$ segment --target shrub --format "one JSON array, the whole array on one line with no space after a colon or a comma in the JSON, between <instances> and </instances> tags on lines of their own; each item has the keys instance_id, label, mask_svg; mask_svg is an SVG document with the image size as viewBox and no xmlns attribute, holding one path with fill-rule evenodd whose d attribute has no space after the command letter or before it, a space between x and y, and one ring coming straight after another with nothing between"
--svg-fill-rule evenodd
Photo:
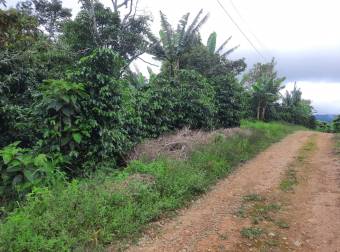
<instances>
[{"instance_id":1,"label":"shrub","mask_svg":"<svg viewBox=\"0 0 340 252\"><path fill-rule=\"evenodd\" d=\"M174 106L174 97L173 90L170 85L159 85L160 80L158 78L148 86L138 91L137 105L139 117L141 118L141 133L140 133L143 138L154 138L159 136L164 133L175 129L175 124L174 124L176 116L173 112Z\"/></svg>"},{"instance_id":2,"label":"shrub","mask_svg":"<svg viewBox=\"0 0 340 252\"><path fill-rule=\"evenodd\" d=\"M0 171L1 175L0 180L0 192L2 198L21 196L28 192L35 186L52 185L57 178L61 179L63 175L58 171L55 160L45 154L37 153L30 149L22 148L18 146L20 142L16 142L9 145L0 150L0 154L1 158L0 163Z\"/></svg>"},{"instance_id":3,"label":"shrub","mask_svg":"<svg viewBox=\"0 0 340 252\"><path fill-rule=\"evenodd\" d=\"M216 110L214 100L214 89L207 80L194 70L180 70L174 78L169 80L168 77L164 78L161 74L150 83L149 87L144 88L145 91L140 99L140 107L142 123L147 136L152 137L159 136L161 133L187 126L194 129L209 129L214 128L216 120L215 119Z\"/></svg>"},{"instance_id":4,"label":"shrub","mask_svg":"<svg viewBox=\"0 0 340 252\"><path fill-rule=\"evenodd\" d=\"M194 70L180 70L172 83L175 94L175 99L176 99L173 113L177 114L176 115L175 127L180 128L188 126L194 129L210 129L214 128L216 120L215 119L216 109L214 101L215 92L213 86L204 77Z\"/></svg>"},{"instance_id":5,"label":"shrub","mask_svg":"<svg viewBox=\"0 0 340 252\"><path fill-rule=\"evenodd\" d=\"M225 128L238 126L240 125L241 115L242 110L244 110L243 105L242 94L243 96L242 90L243 92L241 85L239 84L234 76L221 76L214 77L212 82L214 86L215 92L215 101L217 112L218 127L223 127Z\"/></svg>"},{"instance_id":6,"label":"shrub","mask_svg":"<svg viewBox=\"0 0 340 252\"><path fill-rule=\"evenodd\" d=\"M133 145L135 140L139 134L137 131L140 123L136 110L134 100L134 94L131 87L121 77L125 63L117 53L110 49L101 48L95 50L88 56L82 58L74 71L69 73L69 79L84 84L84 88L89 97L82 104L83 112L83 119L89 122L91 129L88 140L86 144L86 156L84 157L84 166L92 169L97 166L99 162L105 163L114 168L116 161L120 162L122 157Z\"/></svg>"},{"instance_id":7,"label":"shrub","mask_svg":"<svg viewBox=\"0 0 340 252\"><path fill-rule=\"evenodd\" d=\"M340 115L339 115L333 120L332 125L333 123L333 131L336 133L340 133Z\"/></svg>"},{"instance_id":8,"label":"shrub","mask_svg":"<svg viewBox=\"0 0 340 252\"><path fill-rule=\"evenodd\" d=\"M40 98L34 108L34 112L36 120L37 128L40 128L41 135L40 148L50 153L57 153L62 155L66 166L64 169L72 173L77 172L86 153L86 143L94 126L94 122L85 117L84 110L82 104L87 101L89 97L86 92L83 84L69 82L61 80L50 80L44 82L40 87Z\"/></svg>"}]
</instances>

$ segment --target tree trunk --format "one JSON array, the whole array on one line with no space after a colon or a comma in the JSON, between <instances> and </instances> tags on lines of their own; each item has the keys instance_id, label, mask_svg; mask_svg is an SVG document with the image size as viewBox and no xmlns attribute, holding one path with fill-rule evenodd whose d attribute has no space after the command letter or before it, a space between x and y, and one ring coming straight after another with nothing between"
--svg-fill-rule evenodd
<instances>
[{"instance_id":1,"label":"tree trunk","mask_svg":"<svg viewBox=\"0 0 340 252\"><path fill-rule=\"evenodd\" d=\"M98 45L98 37L97 24L95 14L94 6L94 2L95 1L91 0L88 2L90 3L90 7L89 11L90 13L90 17L92 20L92 29L94 40L96 45Z\"/></svg>"},{"instance_id":2,"label":"tree trunk","mask_svg":"<svg viewBox=\"0 0 340 252\"><path fill-rule=\"evenodd\" d=\"M265 105L262 109L262 115L261 115L263 122L265 119L265 117L266 107Z\"/></svg>"},{"instance_id":3,"label":"tree trunk","mask_svg":"<svg viewBox=\"0 0 340 252\"><path fill-rule=\"evenodd\" d=\"M260 120L260 105L258 105L257 108L257 118L256 116L257 120Z\"/></svg>"}]
</instances>

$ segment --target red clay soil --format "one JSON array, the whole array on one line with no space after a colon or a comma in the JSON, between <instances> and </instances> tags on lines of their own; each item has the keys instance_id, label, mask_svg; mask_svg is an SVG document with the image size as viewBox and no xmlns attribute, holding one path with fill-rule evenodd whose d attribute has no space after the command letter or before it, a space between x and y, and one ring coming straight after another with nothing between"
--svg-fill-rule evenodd
<instances>
[{"instance_id":1,"label":"red clay soil","mask_svg":"<svg viewBox=\"0 0 340 252\"><path fill-rule=\"evenodd\" d=\"M273 145L253 159L238 168L232 175L221 181L206 194L192 204L189 208L181 210L176 217L162 224L160 230L153 232L149 230L137 244L127 249L129 251L242 251L239 249L235 249L235 245L243 241L240 232L243 227L250 224L248 220L237 217L235 213L241 204L242 196L255 192L259 194L268 195L278 190L278 186L290 164L294 161L300 149L315 132L301 131L287 137L280 142ZM305 182L298 184L295 193L290 194L293 205L286 214L290 219L290 228L287 234L287 241L296 246L287 251L340 251L340 193L339 189L340 173L340 161L332 151L332 134L316 133L317 149L308 162L311 167L305 176ZM274 251L282 251L278 248Z\"/></svg>"},{"instance_id":2,"label":"red clay soil","mask_svg":"<svg viewBox=\"0 0 340 252\"><path fill-rule=\"evenodd\" d=\"M292 208L287 211L287 217L292 224L287 233L288 240L292 241L296 246L295 251L305 251L336 252L340 251L340 158L334 154L334 147L332 141L333 134L317 133L317 151L308 161L307 169L300 174L301 179L294 193L291 197L291 204Z\"/></svg>"}]
</instances>

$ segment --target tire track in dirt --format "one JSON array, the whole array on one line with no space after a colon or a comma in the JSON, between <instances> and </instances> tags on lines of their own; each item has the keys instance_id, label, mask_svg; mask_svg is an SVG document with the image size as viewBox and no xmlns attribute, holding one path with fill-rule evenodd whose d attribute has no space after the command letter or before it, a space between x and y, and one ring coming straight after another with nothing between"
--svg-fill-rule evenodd
<instances>
[{"instance_id":1,"label":"tire track in dirt","mask_svg":"<svg viewBox=\"0 0 340 252\"><path fill-rule=\"evenodd\" d=\"M141 239L137 245L129 248L128 251L227 251L240 239L240 231L241 227L247 224L247 220L241 220L234 215L241 203L242 196L255 191L261 194L268 193L277 187L289 163L293 161L298 151L313 133L308 131L300 131L288 136L280 142L273 145L253 159L241 166L232 175L221 181L206 194L201 198L193 203L188 209L184 209L180 211L178 216L164 224L157 234L150 232Z\"/></svg>"},{"instance_id":2,"label":"tire track in dirt","mask_svg":"<svg viewBox=\"0 0 340 252\"><path fill-rule=\"evenodd\" d=\"M290 196L290 203L291 207L285 217L291 221L291 226L286 235L291 242L299 245L295 247L294 251L300 251L309 252L313 251L328 252L340 252L340 158L335 155L332 140L333 135L325 133L317 133L317 150L313 156L307 160L307 168L299 174L300 180L294 191L296 192Z\"/></svg>"}]
</instances>

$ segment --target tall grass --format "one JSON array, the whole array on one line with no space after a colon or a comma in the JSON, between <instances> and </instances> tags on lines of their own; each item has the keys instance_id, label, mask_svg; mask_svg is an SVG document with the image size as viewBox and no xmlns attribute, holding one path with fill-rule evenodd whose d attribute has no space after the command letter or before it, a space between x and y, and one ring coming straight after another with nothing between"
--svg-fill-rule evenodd
<instances>
[{"instance_id":1,"label":"tall grass","mask_svg":"<svg viewBox=\"0 0 340 252\"><path fill-rule=\"evenodd\" d=\"M218 135L212 143L202 146L192 152L187 160L174 160L163 158L151 162L133 161L126 169L109 174L98 174L90 179L77 180L51 188L36 188L28 197L27 201L4 218L0 224L0 251L66 251L101 250L110 243L124 239L130 239L138 236L147 224L174 210L179 208L186 204L195 197L203 193L220 178L224 177L229 173L241 162L249 159L271 144L299 128L294 126L277 123L266 123L243 121L241 127L249 129L249 134L238 134L228 138Z\"/></svg>"}]
</instances>

